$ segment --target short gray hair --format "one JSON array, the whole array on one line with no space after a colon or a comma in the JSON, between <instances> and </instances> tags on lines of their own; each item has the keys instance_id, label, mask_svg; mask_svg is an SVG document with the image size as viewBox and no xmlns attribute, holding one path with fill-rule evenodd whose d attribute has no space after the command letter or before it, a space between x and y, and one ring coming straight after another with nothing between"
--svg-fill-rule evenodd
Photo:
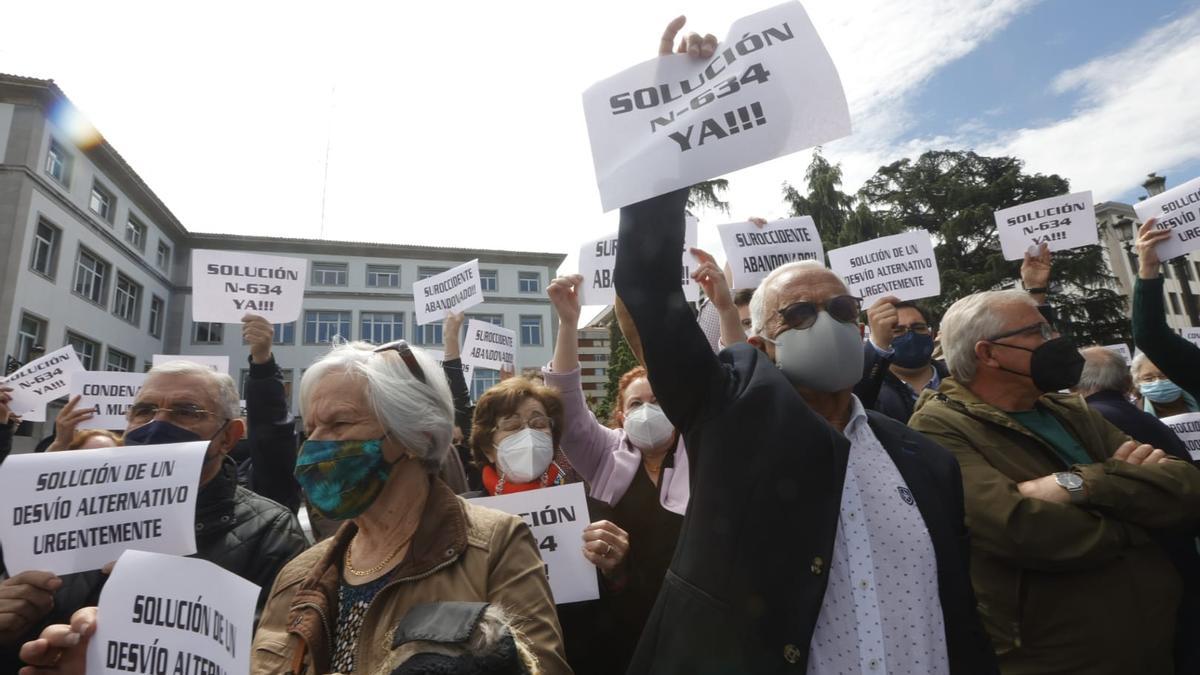
<instances>
[{"instance_id":1,"label":"short gray hair","mask_svg":"<svg viewBox=\"0 0 1200 675\"><path fill-rule=\"evenodd\" d=\"M1155 365L1148 358L1145 353L1141 351L1137 351L1132 358L1129 370L1131 378L1135 378L1145 364Z\"/></svg>"},{"instance_id":2,"label":"short gray hair","mask_svg":"<svg viewBox=\"0 0 1200 675\"><path fill-rule=\"evenodd\" d=\"M752 335L760 335L764 327L766 320L765 301L766 289L779 277L792 272L814 269L826 270L837 276L818 261L814 260L801 260L787 263L776 268L770 272L756 288L749 303L752 326L751 331Z\"/></svg>"},{"instance_id":3,"label":"short gray hair","mask_svg":"<svg viewBox=\"0 0 1200 675\"><path fill-rule=\"evenodd\" d=\"M153 367L147 374L147 380L156 376L178 375L195 376L208 380L216 397L214 402L220 410L213 412L219 412L227 419L237 419L241 417L240 397L233 379L230 375L218 372L207 366L184 360L172 360Z\"/></svg>"},{"instance_id":4,"label":"short gray hair","mask_svg":"<svg viewBox=\"0 0 1200 675\"><path fill-rule=\"evenodd\" d=\"M1015 305L1038 306L1030 294L1022 290L1011 289L1007 290L978 292L959 299L945 313L941 325L940 341L947 367L954 378L964 384L968 384L975 378L977 366L974 348L977 343L1004 331L1007 319L998 310L1002 307Z\"/></svg>"},{"instance_id":5,"label":"short gray hair","mask_svg":"<svg viewBox=\"0 0 1200 675\"><path fill-rule=\"evenodd\" d=\"M375 345L358 341L338 344L305 371L300 384L300 403L306 415L316 381L331 373L352 374L364 380L368 403L376 418L390 436L412 454L430 474L439 472L451 442L454 412L450 391L442 369L433 358L422 349L410 348L426 382L422 385L397 353L375 352Z\"/></svg>"},{"instance_id":6,"label":"short gray hair","mask_svg":"<svg viewBox=\"0 0 1200 675\"><path fill-rule=\"evenodd\" d=\"M1132 377L1123 355L1099 345L1094 345L1080 350L1085 359L1085 364L1079 382L1071 391L1087 395L1103 391L1115 391L1124 394L1132 390Z\"/></svg>"}]
</instances>

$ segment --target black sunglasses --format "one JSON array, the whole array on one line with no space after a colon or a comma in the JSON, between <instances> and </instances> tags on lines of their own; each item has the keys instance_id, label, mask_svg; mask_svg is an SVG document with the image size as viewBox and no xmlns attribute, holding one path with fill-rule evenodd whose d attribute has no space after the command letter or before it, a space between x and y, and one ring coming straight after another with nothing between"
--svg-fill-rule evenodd
<instances>
[{"instance_id":1,"label":"black sunglasses","mask_svg":"<svg viewBox=\"0 0 1200 675\"><path fill-rule=\"evenodd\" d=\"M397 352L414 377L423 384L428 384L427 380L410 347L405 340L398 340L378 347L373 351L376 353L381 353L389 351L393 351Z\"/></svg>"},{"instance_id":2,"label":"black sunglasses","mask_svg":"<svg viewBox=\"0 0 1200 675\"><path fill-rule=\"evenodd\" d=\"M861 298L848 295L840 295L824 303L817 303L804 301L791 304L778 311L783 323L787 328L803 330L811 327L816 321L820 311L824 309L836 320L843 323L849 323L856 322L861 310Z\"/></svg>"}]
</instances>

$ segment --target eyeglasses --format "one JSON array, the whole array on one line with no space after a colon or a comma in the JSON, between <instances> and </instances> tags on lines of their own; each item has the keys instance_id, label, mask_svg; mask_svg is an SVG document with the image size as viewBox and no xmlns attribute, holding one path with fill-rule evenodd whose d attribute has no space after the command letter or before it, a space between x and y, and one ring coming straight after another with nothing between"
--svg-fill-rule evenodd
<instances>
[{"instance_id":1,"label":"eyeglasses","mask_svg":"<svg viewBox=\"0 0 1200 675\"><path fill-rule=\"evenodd\" d=\"M381 353L389 351L393 351L397 352L414 377L423 384L428 384L427 380L410 347L405 340L398 340L378 347L373 351L376 353Z\"/></svg>"},{"instance_id":2,"label":"eyeglasses","mask_svg":"<svg viewBox=\"0 0 1200 675\"><path fill-rule=\"evenodd\" d=\"M1032 324L987 338L987 342L994 342L1001 339L1018 335L1027 334L1032 334L1037 331L1044 340L1048 341L1058 336L1058 331L1049 323L1043 321Z\"/></svg>"},{"instance_id":3,"label":"eyeglasses","mask_svg":"<svg viewBox=\"0 0 1200 675\"><path fill-rule=\"evenodd\" d=\"M861 298L843 294L823 303L817 303L804 301L794 303L778 311L783 323L787 328L804 330L814 325L821 309L825 310L836 320L843 323L851 323L856 321L861 311Z\"/></svg>"},{"instance_id":4,"label":"eyeglasses","mask_svg":"<svg viewBox=\"0 0 1200 675\"><path fill-rule=\"evenodd\" d=\"M210 415L214 416L218 413L190 404L184 404L164 408L148 402L134 404L127 412L127 418L129 422L140 425L149 422L160 413L165 412L169 421L185 427L202 421Z\"/></svg>"},{"instance_id":5,"label":"eyeglasses","mask_svg":"<svg viewBox=\"0 0 1200 675\"><path fill-rule=\"evenodd\" d=\"M919 322L908 325L897 325L892 328L892 333L893 337L897 337L902 336L909 332L920 335L930 335L931 329L928 324Z\"/></svg>"},{"instance_id":6,"label":"eyeglasses","mask_svg":"<svg viewBox=\"0 0 1200 675\"><path fill-rule=\"evenodd\" d=\"M548 416L537 414L527 419L523 419L517 415L513 415L500 419L497 424L497 429L504 432L515 432L527 426L532 429L540 431L550 431L553 427L553 420Z\"/></svg>"}]
</instances>

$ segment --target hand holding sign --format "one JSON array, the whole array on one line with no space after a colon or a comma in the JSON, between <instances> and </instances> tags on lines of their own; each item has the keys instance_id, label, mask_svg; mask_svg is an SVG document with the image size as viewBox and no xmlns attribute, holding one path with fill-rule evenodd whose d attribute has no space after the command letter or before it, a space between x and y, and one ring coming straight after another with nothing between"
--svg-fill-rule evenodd
<instances>
[{"instance_id":1,"label":"hand holding sign","mask_svg":"<svg viewBox=\"0 0 1200 675\"><path fill-rule=\"evenodd\" d=\"M1187 253L1200 247L1200 176L1170 190L1149 197L1132 205L1138 217L1144 221L1155 220L1154 227L1169 234L1157 242L1156 251L1158 260L1167 260Z\"/></svg>"},{"instance_id":2,"label":"hand holding sign","mask_svg":"<svg viewBox=\"0 0 1200 675\"><path fill-rule=\"evenodd\" d=\"M9 405L12 400L12 388L7 386L0 386L0 425L7 425L12 418L20 418L13 413Z\"/></svg>"},{"instance_id":3,"label":"hand holding sign","mask_svg":"<svg viewBox=\"0 0 1200 675\"><path fill-rule=\"evenodd\" d=\"M1166 229L1158 229L1156 218L1150 218L1139 228L1136 249L1138 254L1139 274L1140 278L1149 280L1158 278L1162 262L1159 253L1159 245L1171 239L1173 235L1171 231Z\"/></svg>"},{"instance_id":4,"label":"hand holding sign","mask_svg":"<svg viewBox=\"0 0 1200 675\"><path fill-rule=\"evenodd\" d=\"M50 612L54 605L54 594L62 585L62 579L51 572L30 570L26 570L0 581L0 644L11 645Z\"/></svg>"},{"instance_id":5,"label":"hand holding sign","mask_svg":"<svg viewBox=\"0 0 1200 675\"><path fill-rule=\"evenodd\" d=\"M725 276L712 255L701 249L692 247L688 250L695 258L699 264L692 274L692 279L698 283L718 310L725 310L733 307L733 300L732 293L727 284Z\"/></svg>"},{"instance_id":6,"label":"hand holding sign","mask_svg":"<svg viewBox=\"0 0 1200 675\"><path fill-rule=\"evenodd\" d=\"M868 324L870 331L870 340L881 349L886 350L890 349L893 336L893 331L899 323L899 315L895 306L900 300L893 296L886 296L877 300L867 311Z\"/></svg>"},{"instance_id":7,"label":"hand holding sign","mask_svg":"<svg viewBox=\"0 0 1200 675\"><path fill-rule=\"evenodd\" d=\"M90 407L79 407L81 396L77 395L72 397L59 413L55 421L55 437L53 442L46 448L46 452L54 452L68 449L80 424L89 420L95 415L95 409Z\"/></svg>"},{"instance_id":8,"label":"hand holding sign","mask_svg":"<svg viewBox=\"0 0 1200 675\"><path fill-rule=\"evenodd\" d=\"M266 364L271 358L274 339L274 326L263 317L255 314L245 314L242 318L242 329L243 341L248 344L252 361L256 364Z\"/></svg>"}]
</instances>

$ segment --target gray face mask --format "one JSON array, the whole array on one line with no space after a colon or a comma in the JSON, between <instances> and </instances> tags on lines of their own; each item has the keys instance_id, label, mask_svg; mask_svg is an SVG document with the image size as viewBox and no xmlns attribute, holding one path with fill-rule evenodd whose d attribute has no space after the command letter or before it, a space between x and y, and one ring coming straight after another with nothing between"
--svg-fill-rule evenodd
<instances>
[{"instance_id":1,"label":"gray face mask","mask_svg":"<svg viewBox=\"0 0 1200 675\"><path fill-rule=\"evenodd\" d=\"M856 324L839 322L823 309L814 324L806 329L790 329L783 332L774 340L763 337L776 346L776 364L793 384L824 392L836 392L850 388L862 378L863 354L862 339Z\"/></svg>"}]
</instances>

